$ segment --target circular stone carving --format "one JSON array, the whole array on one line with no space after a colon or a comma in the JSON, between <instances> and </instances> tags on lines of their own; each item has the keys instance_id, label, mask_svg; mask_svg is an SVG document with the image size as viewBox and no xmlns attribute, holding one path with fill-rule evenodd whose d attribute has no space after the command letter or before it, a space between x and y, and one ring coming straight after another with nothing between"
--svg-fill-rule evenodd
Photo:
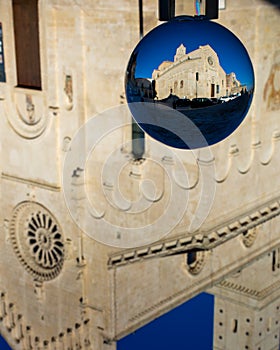
<instances>
[{"instance_id":1,"label":"circular stone carving","mask_svg":"<svg viewBox=\"0 0 280 350\"><path fill-rule=\"evenodd\" d=\"M51 280L59 274L63 265L65 254L65 244L61 229L55 217L44 207L40 204L33 202L21 202L13 211L10 227L10 235L13 247L16 254L20 261L28 272L32 274L35 279L41 281Z\"/></svg>"},{"instance_id":2,"label":"circular stone carving","mask_svg":"<svg viewBox=\"0 0 280 350\"><path fill-rule=\"evenodd\" d=\"M204 251L198 251L194 252L191 252L187 253L186 258L187 256L186 262L187 268L190 274L191 273L192 275L196 275L203 269L205 262L205 255L206 255Z\"/></svg>"},{"instance_id":3,"label":"circular stone carving","mask_svg":"<svg viewBox=\"0 0 280 350\"><path fill-rule=\"evenodd\" d=\"M42 135L48 126L49 122L48 112L45 107L45 95L41 92L35 91L31 92L25 89L17 88L11 92L11 94L4 105L6 116L11 127L18 135L24 138L29 139L33 139L38 137Z\"/></svg>"},{"instance_id":4,"label":"circular stone carving","mask_svg":"<svg viewBox=\"0 0 280 350\"><path fill-rule=\"evenodd\" d=\"M242 241L245 247L248 248L252 246L256 239L257 234L257 230L255 226L254 228L250 229L247 231L243 233Z\"/></svg>"}]
</instances>

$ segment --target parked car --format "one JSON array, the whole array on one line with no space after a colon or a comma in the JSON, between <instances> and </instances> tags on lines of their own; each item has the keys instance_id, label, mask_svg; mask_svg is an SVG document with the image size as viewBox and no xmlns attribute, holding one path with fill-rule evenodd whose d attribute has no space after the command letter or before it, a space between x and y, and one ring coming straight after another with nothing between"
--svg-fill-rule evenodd
<instances>
[{"instance_id":1,"label":"parked car","mask_svg":"<svg viewBox=\"0 0 280 350\"><path fill-rule=\"evenodd\" d=\"M199 108L211 106L213 105L213 102L208 98L203 97L201 98L196 98L192 99L191 104L191 108Z\"/></svg>"},{"instance_id":2,"label":"parked car","mask_svg":"<svg viewBox=\"0 0 280 350\"><path fill-rule=\"evenodd\" d=\"M230 96L223 96L219 98L221 99L220 100L222 103L227 102L231 100Z\"/></svg>"},{"instance_id":3,"label":"parked car","mask_svg":"<svg viewBox=\"0 0 280 350\"><path fill-rule=\"evenodd\" d=\"M190 106L191 102L191 100L186 98L182 99L178 99L176 102L176 108L181 107L186 107Z\"/></svg>"},{"instance_id":4,"label":"parked car","mask_svg":"<svg viewBox=\"0 0 280 350\"><path fill-rule=\"evenodd\" d=\"M225 102L231 101L232 100L242 95L239 93L234 93L236 94L232 94L228 96L224 96L220 98L220 101Z\"/></svg>"}]
</instances>

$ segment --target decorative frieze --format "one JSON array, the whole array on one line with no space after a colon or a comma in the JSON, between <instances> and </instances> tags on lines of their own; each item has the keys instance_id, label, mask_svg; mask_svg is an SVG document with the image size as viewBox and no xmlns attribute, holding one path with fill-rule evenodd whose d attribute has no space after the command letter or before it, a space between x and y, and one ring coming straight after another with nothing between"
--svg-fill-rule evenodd
<instances>
[{"instance_id":1,"label":"decorative frieze","mask_svg":"<svg viewBox=\"0 0 280 350\"><path fill-rule=\"evenodd\" d=\"M226 280L223 280L218 284L215 286L222 289L232 291L230 292L235 292L242 295L247 296L251 298L259 301L265 298L270 295L273 291L278 290L280 287L280 281L277 281L265 288L257 290L257 289L250 288L247 286L225 279Z\"/></svg>"},{"instance_id":2,"label":"decorative frieze","mask_svg":"<svg viewBox=\"0 0 280 350\"><path fill-rule=\"evenodd\" d=\"M277 198L256 209L244 214L240 217L234 219L225 226L221 227L217 227L210 231L186 237L187 236L182 235L176 238L172 238L155 243L155 244L143 247L126 250L110 255L108 262L108 268L118 267L122 266L145 259L168 256L175 254L182 254L194 249L205 250L211 249L220 244L241 234L243 234L243 242L246 247L250 247L253 243L256 237L256 232L255 228L261 224L279 215L280 213L280 199Z\"/></svg>"}]
</instances>

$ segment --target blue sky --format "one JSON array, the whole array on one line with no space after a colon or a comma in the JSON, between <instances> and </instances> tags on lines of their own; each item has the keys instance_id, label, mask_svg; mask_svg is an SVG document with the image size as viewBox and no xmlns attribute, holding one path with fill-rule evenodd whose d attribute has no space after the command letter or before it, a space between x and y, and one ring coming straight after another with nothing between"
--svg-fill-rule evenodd
<instances>
[{"instance_id":1,"label":"blue sky","mask_svg":"<svg viewBox=\"0 0 280 350\"><path fill-rule=\"evenodd\" d=\"M4 339L1 337L0 338L0 349L3 350L9 350L11 349Z\"/></svg>"},{"instance_id":2,"label":"blue sky","mask_svg":"<svg viewBox=\"0 0 280 350\"><path fill-rule=\"evenodd\" d=\"M196 49L201 45L209 44L217 53L221 64L226 73L235 72L238 79L249 87L252 87L254 80L254 75L252 65L245 47L235 35L224 27L214 22L206 20L191 20L187 21L173 21L160 25L146 35L134 50L137 54L137 63L135 77L151 78L153 69L157 68L164 60L169 60L173 61L178 46L183 43L187 50L187 53Z\"/></svg>"},{"instance_id":3,"label":"blue sky","mask_svg":"<svg viewBox=\"0 0 280 350\"><path fill-rule=\"evenodd\" d=\"M212 350L213 334L214 300L213 296L202 292L201 294L164 315L138 330L134 333L120 340L117 346L117 350L174 350L196 349L197 350Z\"/></svg>"}]
</instances>

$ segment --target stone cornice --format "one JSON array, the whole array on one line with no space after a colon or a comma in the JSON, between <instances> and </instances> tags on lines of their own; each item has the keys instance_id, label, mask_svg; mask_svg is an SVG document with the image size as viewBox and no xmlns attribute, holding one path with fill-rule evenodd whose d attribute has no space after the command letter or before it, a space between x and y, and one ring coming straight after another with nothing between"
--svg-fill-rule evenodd
<instances>
[{"instance_id":1,"label":"stone cornice","mask_svg":"<svg viewBox=\"0 0 280 350\"><path fill-rule=\"evenodd\" d=\"M217 286L217 287L229 290L234 292L238 292L238 294L241 294L249 297L258 300L258 301L263 299L269 295L275 290L279 289L280 287L280 281L277 281L271 285L261 290L257 290L249 288L243 285L227 280L222 280Z\"/></svg>"},{"instance_id":2,"label":"stone cornice","mask_svg":"<svg viewBox=\"0 0 280 350\"><path fill-rule=\"evenodd\" d=\"M271 241L271 247L262 246L253 251L249 251L246 255L233 262L229 262L224 266L219 267L212 276L212 280L209 280L209 274L199 279L193 279L190 285L160 300L149 307L131 316L128 320L128 326L116 335L114 339L120 339L132 332L136 329L146 324L154 319L156 314L158 317L171 310L177 306L190 299L202 292L212 287L222 289L226 289L227 287L221 287L220 283L238 271L248 266L257 259L267 254L271 250L279 246L279 239ZM278 281L260 291L251 289L242 285L234 284L235 292L240 294L240 292L247 293L243 295L251 298L255 295L255 299L262 302L265 298L279 289L280 285L280 281ZM227 285L229 289L231 286Z\"/></svg>"},{"instance_id":3,"label":"stone cornice","mask_svg":"<svg viewBox=\"0 0 280 350\"><path fill-rule=\"evenodd\" d=\"M1 175L1 177L2 179L11 181L21 183L28 185L38 187L47 190L58 192L61 190L61 187L58 185L46 182L47 181L31 179L21 177L16 175L12 175L7 173L2 172Z\"/></svg>"},{"instance_id":4,"label":"stone cornice","mask_svg":"<svg viewBox=\"0 0 280 350\"><path fill-rule=\"evenodd\" d=\"M272 219L280 214L280 198L278 197L250 211L237 218L234 218L225 225L214 227L213 229L206 232L199 232L190 236L182 235L157 242L147 246L124 250L110 255L108 261L108 268L115 268L152 258L169 256L177 254L184 254L193 249L204 250L212 249L228 240L233 238L241 234L246 234L251 229L258 226L267 221Z\"/></svg>"}]
</instances>

